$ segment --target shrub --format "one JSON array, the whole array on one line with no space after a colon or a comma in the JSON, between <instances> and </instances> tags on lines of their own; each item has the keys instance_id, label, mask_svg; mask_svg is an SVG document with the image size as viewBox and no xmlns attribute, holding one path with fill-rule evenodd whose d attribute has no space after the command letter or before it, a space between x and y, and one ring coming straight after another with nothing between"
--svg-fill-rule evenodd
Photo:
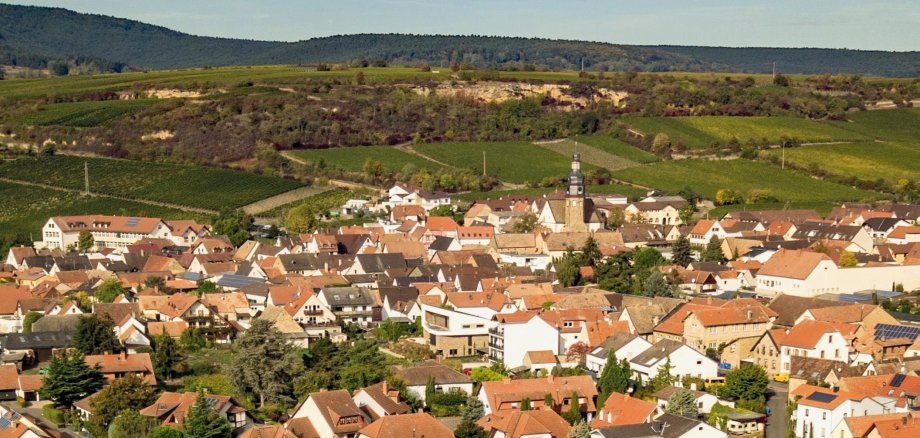
<instances>
[{"instance_id":1,"label":"shrub","mask_svg":"<svg viewBox=\"0 0 920 438\"><path fill-rule=\"evenodd\" d=\"M42 407L42 414L45 418L47 420L53 424L60 426L64 424L64 414L52 404L49 404Z\"/></svg>"}]
</instances>

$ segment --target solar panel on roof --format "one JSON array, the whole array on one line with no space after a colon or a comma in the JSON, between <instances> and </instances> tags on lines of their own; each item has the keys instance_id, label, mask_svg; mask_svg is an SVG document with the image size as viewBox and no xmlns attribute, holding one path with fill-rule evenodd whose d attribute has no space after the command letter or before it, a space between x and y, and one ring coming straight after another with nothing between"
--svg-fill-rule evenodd
<instances>
[{"instance_id":1,"label":"solar panel on roof","mask_svg":"<svg viewBox=\"0 0 920 438\"><path fill-rule=\"evenodd\" d=\"M130 217L127 221L126 225L129 226L135 226L138 224L139 220L138 218L134 217Z\"/></svg>"},{"instance_id":2,"label":"solar panel on roof","mask_svg":"<svg viewBox=\"0 0 920 438\"><path fill-rule=\"evenodd\" d=\"M6 429L11 425L11 421L5 417L1 417L3 418L0 418L0 429Z\"/></svg>"},{"instance_id":3,"label":"solar panel on roof","mask_svg":"<svg viewBox=\"0 0 920 438\"><path fill-rule=\"evenodd\" d=\"M837 394L832 394L816 392L808 396L807 399L810 400L822 403L829 403L837 398Z\"/></svg>"},{"instance_id":4,"label":"solar panel on roof","mask_svg":"<svg viewBox=\"0 0 920 438\"><path fill-rule=\"evenodd\" d=\"M889 324L877 324L874 331L874 336L875 340L886 339L907 338L913 341L920 335L920 327L909 326Z\"/></svg>"},{"instance_id":5,"label":"solar panel on roof","mask_svg":"<svg viewBox=\"0 0 920 438\"><path fill-rule=\"evenodd\" d=\"M906 376L902 374L896 374L893 378L890 384L890 386L895 387L899 387L902 383L904 380Z\"/></svg>"}]
</instances>

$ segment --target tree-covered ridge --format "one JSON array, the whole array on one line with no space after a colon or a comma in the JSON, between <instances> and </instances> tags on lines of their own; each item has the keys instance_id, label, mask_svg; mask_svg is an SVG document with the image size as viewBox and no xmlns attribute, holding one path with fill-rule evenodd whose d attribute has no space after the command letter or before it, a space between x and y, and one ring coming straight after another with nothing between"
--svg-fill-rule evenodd
<instances>
[{"instance_id":1,"label":"tree-covered ridge","mask_svg":"<svg viewBox=\"0 0 920 438\"><path fill-rule=\"evenodd\" d=\"M465 63L478 67L513 69L549 69L576 70L582 68L605 71L707 71L770 72L775 60L784 73L845 73L888 76L920 76L920 52L889 52L834 49L738 48L667 46L633 46L596 42L473 35L461 36L389 34L338 35L295 42L258 41L197 36L142 22L100 15L84 14L64 9L0 4L0 64L47 68L65 64L87 71L120 71L126 67L138 69L159 69L207 66L277 64L351 63L359 61L442 66Z\"/></svg>"}]
</instances>

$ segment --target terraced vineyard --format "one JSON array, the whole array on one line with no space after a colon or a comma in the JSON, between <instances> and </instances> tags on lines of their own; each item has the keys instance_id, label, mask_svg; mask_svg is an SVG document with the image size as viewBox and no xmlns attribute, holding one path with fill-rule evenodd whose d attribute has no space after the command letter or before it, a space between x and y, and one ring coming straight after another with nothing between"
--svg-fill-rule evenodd
<instances>
[{"instance_id":1,"label":"terraced vineyard","mask_svg":"<svg viewBox=\"0 0 920 438\"><path fill-rule=\"evenodd\" d=\"M582 161L601 168L605 168L611 170L617 170L639 165L636 162L578 142L566 139L555 141L540 142L534 143L538 146L558 153L567 157L571 157L575 152L579 153Z\"/></svg>"},{"instance_id":2,"label":"terraced vineyard","mask_svg":"<svg viewBox=\"0 0 920 438\"><path fill-rule=\"evenodd\" d=\"M618 176L625 180L675 193L688 186L708 199L714 199L717 191L721 189L730 189L739 190L745 197L753 189L769 190L770 195L781 201L803 202L826 201L853 201L879 199L880 194L817 179L769 164L743 160L728 160L716 161L689 159L670 161L625 169L619 172Z\"/></svg>"},{"instance_id":3,"label":"terraced vineyard","mask_svg":"<svg viewBox=\"0 0 920 438\"><path fill-rule=\"evenodd\" d=\"M225 208L235 208L303 186L300 182L274 177L223 169L195 166L149 163L136 161L60 156L25 158L0 164L0 177L78 190L84 189L84 163L88 163L91 192L214 210Z\"/></svg>"},{"instance_id":4,"label":"terraced vineyard","mask_svg":"<svg viewBox=\"0 0 920 438\"><path fill-rule=\"evenodd\" d=\"M655 155L633 146L618 139L610 136L600 135L593 135L591 136L576 136L573 140L593 147L604 151L610 154L638 163L651 163L659 161L659 158Z\"/></svg>"},{"instance_id":5,"label":"terraced vineyard","mask_svg":"<svg viewBox=\"0 0 920 438\"><path fill-rule=\"evenodd\" d=\"M118 200L101 196L83 196L75 193L51 190L42 188L15 184L0 181L0 196L10 202L0 203L0 236L10 236L22 233L28 235L37 240L41 239L41 227L49 217L61 215L96 214L104 214L160 217L169 219L192 218L200 220L208 219L194 213L133 202Z\"/></svg>"},{"instance_id":6,"label":"terraced vineyard","mask_svg":"<svg viewBox=\"0 0 920 438\"><path fill-rule=\"evenodd\" d=\"M882 179L895 184L899 179L920 180L920 143L874 142L816 145L785 149L785 158L787 162L808 168L819 168L836 175L848 176L852 175L864 180ZM783 153L779 150L772 150L768 152L778 157Z\"/></svg>"},{"instance_id":7,"label":"terraced vineyard","mask_svg":"<svg viewBox=\"0 0 920 438\"><path fill-rule=\"evenodd\" d=\"M314 162L321 160L326 163L350 171L361 171L367 160L377 160L387 169L391 171L400 171L406 164L411 164L420 169L425 168L432 170L443 167L438 164L419 156L401 150L391 146L369 146L365 147L345 147L325 149L303 150L293 151L292 155L304 160Z\"/></svg>"},{"instance_id":8,"label":"terraced vineyard","mask_svg":"<svg viewBox=\"0 0 920 438\"><path fill-rule=\"evenodd\" d=\"M570 169L570 159L552 151L540 147L529 142L487 142L485 143L443 143L421 144L413 146L420 153L457 168L467 168L478 172L482 170L483 154L485 154L487 172L496 175L500 180L513 183L523 183L531 181L539 181L549 176L564 177ZM596 167L586 164L583 169L590 170Z\"/></svg>"},{"instance_id":9,"label":"terraced vineyard","mask_svg":"<svg viewBox=\"0 0 920 438\"><path fill-rule=\"evenodd\" d=\"M787 117L743 117L710 116L706 117L633 117L622 119L625 124L634 130L648 136L654 136L661 132L669 135L672 146L681 143L691 149L707 148L718 142L724 144L734 138L743 144L750 140L760 143L778 143L783 136L796 139L803 142L860 141L872 139L869 135L845 129L834 123Z\"/></svg>"},{"instance_id":10,"label":"terraced vineyard","mask_svg":"<svg viewBox=\"0 0 920 438\"><path fill-rule=\"evenodd\" d=\"M142 100L95 101L58 103L42 106L35 112L24 113L13 117L14 121L30 125L57 125L77 127L88 127L99 126L111 121L145 109L152 105L156 100L144 99Z\"/></svg>"}]
</instances>

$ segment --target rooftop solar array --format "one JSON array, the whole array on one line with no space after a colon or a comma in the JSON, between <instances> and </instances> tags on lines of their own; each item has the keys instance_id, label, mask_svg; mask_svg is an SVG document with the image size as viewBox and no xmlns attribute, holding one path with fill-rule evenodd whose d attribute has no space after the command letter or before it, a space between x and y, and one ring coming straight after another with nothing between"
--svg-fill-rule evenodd
<instances>
[{"instance_id":1,"label":"rooftop solar array","mask_svg":"<svg viewBox=\"0 0 920 438\"><path fill-rule=\"evenodd\" d=\"M834 401L838 396L835 394L823 393L819 392L815 392L808 396L807 399L810 400L822 403L828 403Z\"/></svg>"},{"instance_id":2,"label":"rooftop solar array","mask_svg":"<svg viewBox=\"0 0 920 438\"><path fill-rule=\"evenodd\" d=\"M920 334L920 327L889 324L877 324L874 331L874 340L885 339L908 338L913 342Z\"/></svg>"},{"instance_id":3,"label":"rooftop solar array","mask_svg":"<svg viewBox=\"0 0 920 438\"><path fill-rule=\"evenodd\" d=\"M126 226L130 226L129 227L138 225L139 219L135 217L129 217L127 221Z\"/></svg>"},{"instance_id":4,"label":"rooftop solar array","mask_svg":"<svg viewBox=\"0 0 920 438\"><path fill-rule=\"evenodd\" d=\"M890 384L890 386L895 387L899 387L902 383L904 380L906 376L902 374L896 374L893 378Z\"/></svg>"},{"instance_id":5,"label":"rooftop solar array","mask_svg":"<svg viewBox=\"0 0 920 438\"><path fill-rule=\"evenodd\" d=\"M264 280L257 278L249 277L241 275L226 274L228 275L223 275L217 283L220 286L234 288L240 288L249 285L259 283L263 283Z\"/></svg>"}]
</instances>

